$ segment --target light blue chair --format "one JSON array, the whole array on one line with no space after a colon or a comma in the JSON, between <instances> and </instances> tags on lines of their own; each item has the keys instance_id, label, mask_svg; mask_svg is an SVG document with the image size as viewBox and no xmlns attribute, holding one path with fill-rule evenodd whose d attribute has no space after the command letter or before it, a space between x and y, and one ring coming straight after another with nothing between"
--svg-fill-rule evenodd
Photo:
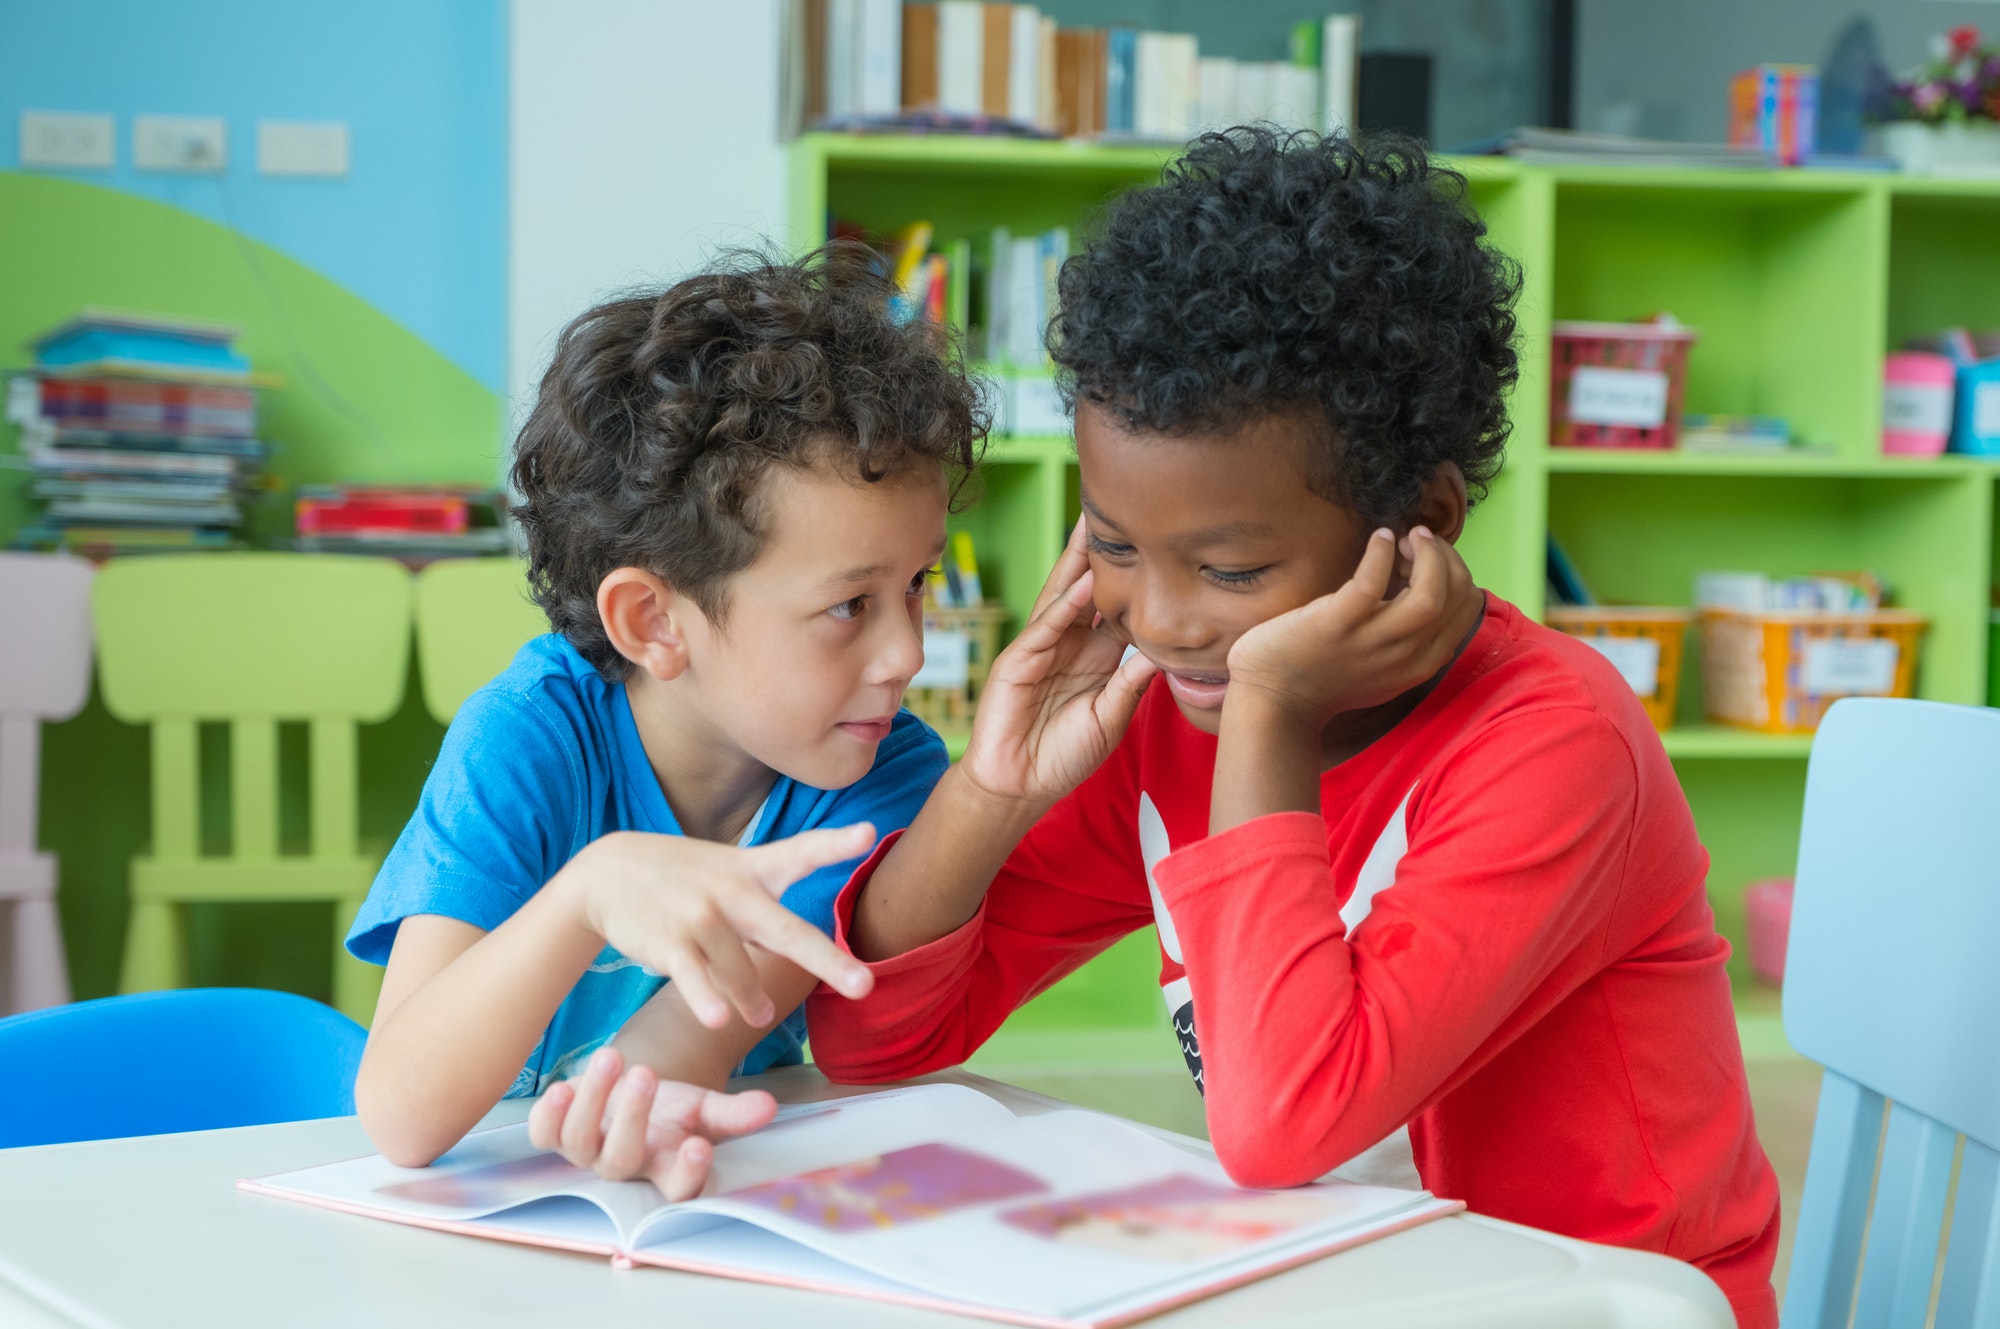
<instances>
[{"instance_id":1,"label":"light blue chair","mask_svg":"<svg viewBox=\"0 0 2000 1329\"><path fill-rule=\"evenodd\" d=\"M2000 711L1909 700L1849 699L1830 708L1810 757L1783 1002L1785 1032L1795 1049L1826 1067L1781 1320L1789 1329L1904 1329L1925 1325L1949 1206L1950 1231L1934 1323L1941 1329L2000 1327L2000 907Z\"/></svg>"},{"instance_id":2,"label":"light blue chair","mask_svg":"<svg viewBox=\"0 0 2000 1329\"><path fill-rule=\"evenodd\" d=\"M256 989L188 989L126 995L39 1010L0 1020L0 1065L8 1068L8 1091L0 1095L0 1148L157 1134L348 1115L353 1112L353 1086L366 1036L362 1027L330 1007L294 994Z\"/></svg>"}]
</instances>

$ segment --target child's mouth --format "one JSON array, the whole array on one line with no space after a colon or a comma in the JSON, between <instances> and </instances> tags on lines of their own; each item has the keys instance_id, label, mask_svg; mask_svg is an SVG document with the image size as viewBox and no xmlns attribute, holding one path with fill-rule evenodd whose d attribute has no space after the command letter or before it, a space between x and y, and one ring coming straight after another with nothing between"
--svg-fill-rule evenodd
<instances>
[{"instance_id":1,"label":"child's mouth","mask_svg":"<svg viewBox=\"0 0 2000 1329\"><path fill-rule=\"evenodd\" d=\"M1191 674L1172 671L1163 671L1171 692L1180 703L1193 709L1208 710L1220 709L1225 699L1228 685L1227 675Z\"/></svg>"}]
</instances>

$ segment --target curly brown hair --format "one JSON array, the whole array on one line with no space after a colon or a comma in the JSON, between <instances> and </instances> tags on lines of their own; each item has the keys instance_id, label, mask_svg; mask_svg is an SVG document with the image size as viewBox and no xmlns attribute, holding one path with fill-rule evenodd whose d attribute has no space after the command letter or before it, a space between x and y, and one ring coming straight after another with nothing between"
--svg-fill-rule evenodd
<instances>
[{"instance_id":1,"label":"curly brown hair","mask_svg":"<svg viewBox=\"0 0 2000 1329\"><path fill-rule=\"evenodd\" d=\"M630 671L606 635L595 605L598 585L614 569L635 565L662 577L717 622L727 613L727 579L756 560L767 534L757 498L760 478L774 465L826 468L864 483L942 465L959 486L975 467L989 418L977 387L935 328L920 322L899 324L887 312L892 285L866 247L844 241L788 262L750 253L663 290L630 294L590 309L563 330L531 414L517 439L511 478L522 500L512 511L526 535L531 594L558 631L609 681Z\"/></svg>"}]
</instances>

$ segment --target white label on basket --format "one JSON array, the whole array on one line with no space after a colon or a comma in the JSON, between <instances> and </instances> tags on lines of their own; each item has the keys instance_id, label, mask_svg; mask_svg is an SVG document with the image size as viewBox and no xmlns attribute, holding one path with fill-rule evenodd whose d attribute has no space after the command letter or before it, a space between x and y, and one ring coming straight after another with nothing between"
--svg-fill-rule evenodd
<instances>
[{"instance_id":1,"label":"white label on basket","mask_svg":"<svg viewBox=\"0 0 2000 1329\"><path fill-rule=\"evenodd\" d=\"M1605 657L1639 697L1651 699L1658 690L1661 647L1657 640L1649 637L1592 636L1580 639Z\"/></svg>"},{"instance_id":2,"label":"white label on basket","mask_svg":"<svg viewBox=\"0 0 2000 1329\"><path fill-rule=\"evenodd\" d=\"M1988 439L2000 435L2000 382L1982 382L1974 385L1972 432L1977 438Z\"/></svg>"},{"instance_id":3,"label":"white label on basket","mask_svg":"<svg viewBox=\"0 0 2000 1329\"><path fill-rule=\"evenodd\" d=\"M1885 695L1893 688L1900 652L1898 643L1889 639L1871 638L1867 639L1833 639L1806 643L1803 655L1802 686L1805 693L1812 696Z\"/></svg>"},{"instance_id":4,"label":"white label on basket","mask_svg":"<svg viewBox=\"0 0 2000 1329\"><path fill-rule=\"evenodd\" d=\"M1667 373L1655 370L1634 370L1581 365L1574 370L1570 382L1568 414L1573 423L1656 428L1665 423L1669 383Z\"/></svg>"},{"instance_id":5,"label":"white label on basket","mask_svg":"<svg viewBox=\"0 0 2000 1329\"><path fill-rule=\"evenodd\" d=\"M971 640L968 634L959 631L941 630L926 630L923 635L924 664L907 686L917 688L963 688L968 684Z\"/></svg>"},{"instance_id":6,"label":"white label on basket","mask_svg":"<svg viewBox=\"0 0 2000 1329\"><path fill-rule=\"evenodd\" d=\"M1884 426L1886 430L1938 436L1950 433L1953 393L1950 384L1887 384L1884 393Z\"/></svg>"}]
</instances>

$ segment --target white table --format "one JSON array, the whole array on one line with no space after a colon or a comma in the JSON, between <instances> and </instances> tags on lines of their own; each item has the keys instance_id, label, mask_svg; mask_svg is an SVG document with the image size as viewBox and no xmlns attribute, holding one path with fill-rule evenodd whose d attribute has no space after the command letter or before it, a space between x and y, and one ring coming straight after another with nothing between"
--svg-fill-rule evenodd
<instances>
[{"instance_id":1,"label":"white table","mask_svg":"<svg viewBox=\"0 0 2000 1329\"><path fill-rule=\"evenodd\" d=\"M356 1119L341 1119L0 1151L0 1325L52 1329L76 1326L365 1326L370 1329L624 1324L832 1329L966 1329L981 1322L871 1302L647 1268L617 1271L604 1260L406 1227L239 1192L233 1182L372 1152ZM1471 1215L1438 1220L1147 1321L1158 1329L1329 1324L1351 1329L1479 1325L1486 1329L1614 1326L1650 1329L1726 1329L1734 1324L1720 1290L1696 1269L1663 1257L1585 1243ZM807 1101L849 1093L803 1067L759 1077L784 1101ZM1024 1114L1048 1110L1056 1101L960 1071L926 1078L972 1084ZM503 1103L484 1124L518 1122L527 1104ZM1204 1143L1162 1133L1164 1138L1198 1151Z\"/></svg>"}]
</instances>

